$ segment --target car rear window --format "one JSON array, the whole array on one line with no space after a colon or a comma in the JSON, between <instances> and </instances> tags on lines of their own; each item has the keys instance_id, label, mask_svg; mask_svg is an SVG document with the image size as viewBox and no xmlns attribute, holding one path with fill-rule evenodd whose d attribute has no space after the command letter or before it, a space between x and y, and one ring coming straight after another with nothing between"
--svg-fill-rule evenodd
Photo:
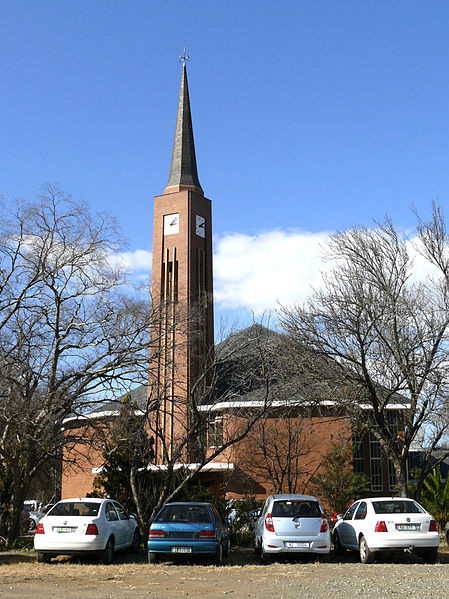
<instances>
[{"instance_id":1,"label":"car rear window","mask_svg":"<svg viewBox=\"0 0 449 599\"><path fill-rule=\"evenodd\" d=\"M374 510L376 514L404 513L426 513L423 509L419 504L412 500L408 501L402 500L384 500L380 501L374 501L372 502Z\"/></svg>"},{"instance_id":2,"label":"car rear window","mask_svg":"<svg viewBox=\"0 0 449 599\"><path fill-rule=\"evenodd\" d=\"M308 518L321 517L322 513L318 502L311 500L279 500L274 502L272 509L272 517L276 517L295 518L299 517L304 518Z\"/></svg>"},{"instance_id":3,"label":"car rear window","mask_svg":"<svg viewBox=\"0 0 449 599\"><path fill-rule=\"evenodd\" d=\"M101 503L81 502L62 502L57 504L49 511L47 515L52 516L60 516L64 517L71 516L69 517L78 516L97 516L100 508Z\"/></svg>"},{"instance_id":4,"label":"car rear window","mask_svg":"<svg viewBox=\"0 0 449 599\"><path fill-rule=\"evenodd\" d=\"M167 505L160 512L155 519L155 522L176 522L199 523L211 523L211 518L207 506L176 505Z\"/></svg>"}]
</instances>

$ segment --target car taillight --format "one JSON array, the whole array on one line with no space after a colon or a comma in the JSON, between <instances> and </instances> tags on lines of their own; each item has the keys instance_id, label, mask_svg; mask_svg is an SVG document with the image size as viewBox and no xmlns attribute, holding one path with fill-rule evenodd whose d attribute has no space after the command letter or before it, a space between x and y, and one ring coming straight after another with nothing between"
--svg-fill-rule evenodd
<instances>
[{"instance_id":1,"label":"car taillight","mask_svg":"<svg viewBox=\"0 0 449 599\"><path fill-rule=\"evenodd\" d=\"M327 532L328 530L328 521L327 519L323 517L321 521L320 529L320 533Z\"/></svg>"},{"instance_id":2,"label":"car taillight","mask_svg":"<svg viewBox=\"0 0 449 599\"><path fill-rule=\"evenodd\" d=\"M149 538L161 538L165 537L165 531L163 530L158 529L154 529L149 531Z\"/></svg>"},{"instance_id":3,"label":"car taillight","mask_svg":"<svg viewBox=\"0 0 449 599\"><path fill-rule=\"evenodd\" d=\"M216 531L214 530L201 530L199 534L199 538L216 538Z\"/></svg>"},{"instance_id":4,"label":"car taillight","mask_svg":"<svg viewBox=\"0 0 449 599\"><path fill-rule=\"evenodd\" d=\"M388 532L387 529L385 521L378 521L375 526L375 528L374 532Z\"/></svg>"},{"instance_id":5,"label":"car taillight","mask_svg":"<svg viewBox=\"0 0 449 599\"><path fill-rule=\"evenodd\" d=\"M45 534L44 527L42 523L38 523L37 526L35 535L36 534Z\"/></svg>"},{"instance_id":6,"label":"car taillight","mask_svg":"<svg viewBox=\"0 0 449 599\"><path fill-rule=\"evenodd\" d=\"M429 527L429 532L438 532L437 524L435 520L432 519L430 522Z\"/></svg>"},{"instance_id":7,"label":"car taillight","mask_svg":"<svg viewBox=\"0 0 449 599\"><path fill-rule=\"evenodd\" d=\"M97 524L92 523L90 524L88 524L85 535L98 535L98 529L96 525Z\"/></svg>"},{"instance_id":8,"label":"car taillight","mask_svg":"<svg viewBox=\"0 0 449 599\"><path fill-rule=\"evenodd\" d=\"M270 532L275 532L272 518L271 513L268 513L265 519L265 528Z\"/></svg>"}]
</instances>

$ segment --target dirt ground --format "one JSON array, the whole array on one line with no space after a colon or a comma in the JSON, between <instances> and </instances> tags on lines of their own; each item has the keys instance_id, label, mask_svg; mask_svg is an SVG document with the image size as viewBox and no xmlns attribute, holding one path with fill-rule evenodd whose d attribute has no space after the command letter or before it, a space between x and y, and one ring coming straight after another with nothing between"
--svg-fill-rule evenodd
<instances>
[{"instance_id":1,"label":"dirt ground","mask_svg":"<svg viewBox=\"0 0 449 599\"><path fill-rule=\"evenodd\" d=\"M251 549L235 549L221 567L206 564L203 560L170 562L154 565L148 564L144 553L136 557L117 554L113 565L107 566L97 564L92 560L61 558L49 564L39 564L33 561L0 565L0 599L13 598L40 598L82 599L105 598L120 599L141 597L159 599L185 597L211 599L226 597L266 599L270 598L301 599L326 597L350 599L357 597L373 599L412 597L447 598L449 589L449 553L445 547L440 554L440 565L424 565L420 559L405 555L395 556L395 560L366 565L359 564L356 556L348 554L341 562L332 557L321 563L305 559L280 560L266 565L258 562Z\"/></svg>"}]
</instances>

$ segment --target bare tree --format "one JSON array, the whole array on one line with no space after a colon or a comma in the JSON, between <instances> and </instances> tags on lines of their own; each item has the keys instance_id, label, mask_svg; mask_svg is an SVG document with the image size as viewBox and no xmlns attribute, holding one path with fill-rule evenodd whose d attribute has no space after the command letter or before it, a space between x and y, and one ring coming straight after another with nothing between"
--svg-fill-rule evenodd
<instances>
[{"instance_id":1,"label":"bare tree","mask_svg":"<svg viewBox=\"0 0 449 599\"><path fill-rule=\"evenodd\" d=\"M209 464L220 457L225 464L231 448L246 438L255 425L269 413L273 400L273 385L276 375L272 358L274 349L269 331L260 325L254 325L241 334L235 335L224 344L213 350L192 384L185 413L181 410L176 416L178 434L170 440L171 446L164 449L165 460L161 466L164 472L163 481L148 519L152 519L161 506L177 494ZM161 409L161 405L151 397L148 403L148 427L158 443L167 444L167 438L156 424L154 414ZM258 402L250 409L240 404L242 392L257 391ZM181 464L185 467L181 478L176 474Z\"/></svg>"},{"instance_id":2,"label":"bare tree","mask_svg":"<svg viewBox=\"0 0 449 599\"><path fill-rule=\"evenodd\" d=\"M329 241L328 258L334 262L332 272L324 278L322 289L315 291L307 303L282 309L281 318L284 329L298 344L305 346L323 362L322 377L335 386L337 400L359 419L361 430L370 431L378 440L385 454L391 458L396 473L398 492L407 495L407 462L411 444L423 427L432 438L427 442L434 446L448 430L447 410L448 362L448 335L449 315L448 304L449 242L441 212L435 205L432 222L419 224L416 248L427 261L427 265L438 269L437 275L421 281L412 278L413 262L411 245L405 236L399 233L388 219L374 228L356 228L334 235ZM403 421L399 423L389 416L395 406L401 412Z\"/></svg>"},{"instance_id":3,"label":"bare tree","mask_svg":"<svg viewBox=\"0 0 449 599\"><path fill-rule=\"evenodd\" d=\"M10 498L13 508L8 533L9 541L17 535L24 495L33 476L44 461L52 458L60 451L62 422L67 416L84 413L94 403L102 400L106 392L135 383L146 374L148 361L149 304L126 291L127 277L115 258L122 248L116 222L108 215L91 215L86 206L64 195L57 187L48 185L39 199L33 203L3 204L1 213L0 250L0 467L10 481Z\"/></svg>"},{"instance_id":4,"label":"bare tree","mask_svg":"<svg viewBox=\"0 0 449 599\"><path fill-rule=\"evenodd\" d=\"M132 439L137 435L131 423L136 423L135 419L123 421L115 426L115 430L120 432L120 441L112 446L103 442L102 449L107 451L105 465L112 464L117 451L132 444L133 450L126 451L126 466L121 466L122 471L126 470L134 504L142 527L146 528L163 504L177 496L196 480L205 467L217 460L226 465L230 460L230 449L246 438L255 425L269 413L272 402L272 386L275 375L269 337L265 328L255 325L242 334L233 335L223 346L218 346L204 362L192 384L187 399L183 395L184 387L178 388L178 396L171 395L169 402L158 386L149 387L149 395L147 403L140 413L140 425L151 439L151 450L156 456L146 467L142 465L142 456ZM257 391L257 403L250 409L240 402L242 392ZM174 433L169 433L160 423L168 421ZM189 327L195 318L191 310L189 318L184 324ZM147 452L149 447L143 443L142 448ZM178 319L177 330L179 334L181 324ZM179 361L179 347L176 347Z\"/></svg>"},{"instance_id":5,"label":"bare tree","mask_svg":"<svg viewBox=\"0 0 449 599\"><path fill-rule=\"evenodd\" d=\"M320 441L317 436L311 434L314 424L310 416L311 409L302 405L288 405L281 408L272 409L268 416L256 423L247 443L248 451L244 452L238 464L240 468L257 479L270 482L274 493L290 493L305 492L311 478L320 465L319 452Z\"/></svg>"},{"instance_id":6,"label":"bare tree","mask_svg":"<svg viewBox=\"0 0 449 599\"><path fill-rule=\"evenodd\" d=\"M352 462L352 446L344 436L339 436L331 445L323 460L322 468L312 479L312 483L315 487L319 496L326 499L329 508L334 510L338 513L343 513L350 504L357 498L365 495L369 487L369 480L366 474L354 472Z\"/></svg>"},{"instance_id":7,"label":"bare tree","mask_svg":"<svg viewBox=\"0 0 449 599\"><path fill-rule=\"evenodd\" d=\"M256 479L270 482L273 492L305 493L312 478L320 468L328 447L329 430L338 430L350 438L350 423L347 413L339 407L340 380L331 381L330 377L323 377L326 367L325 361L305 346L294 341L289 336L276 333L276 350L270 358L274 381L272 385L272 394L275 398L268 414L255 425L246 442L246 449L239 458L239 467L245 471L254 475Z\"/></svg>"}]
</instances>

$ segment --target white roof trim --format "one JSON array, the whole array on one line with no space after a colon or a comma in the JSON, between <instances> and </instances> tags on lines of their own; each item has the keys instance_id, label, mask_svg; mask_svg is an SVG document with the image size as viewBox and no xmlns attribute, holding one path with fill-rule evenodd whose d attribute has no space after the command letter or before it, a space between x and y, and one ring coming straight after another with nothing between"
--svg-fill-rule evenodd
<instances>
[{"instance_id":1,"label":"white roof trim","mask_svg":"<svg viewBox=\"0 0 449 599\"><path fill-rule=\"evenodd\" d=\"M399 403L395 404L387 404L384 408L384 409L389 410L402 410L408 409L412 408L410 403L406 403L402 404ZM371 410L373 409L371 405L369 404L359 404L358 407L363 410Z\"/></svg>"},{"instance_id":2,"label":"white roof trim","mask_svg":"<svg viewBox=\"0 0 449 599\"><path fill-rule=\"evenodd\" d=\"M224 463L210 462L202 467L201 470L202 472L209 471L221 471L234 470L235 466L234 463ZM146 469L150 471L160 471L162 472L167 470L168 466L165 464L149 464ZM174 469L177 470L181 468L186 468L190 470L194 470L199 467L199 463L181 464L174 464ZM92 474L98 474L102 472L104 467L102 466L100 467L92 468Z\"/></svg>"},{"instance_id":3,"label":"white roof trim","mask_svg":"<svg viewBox=\"0 0 449 599\"><path fill-rule=\"evenodd\" d=\"M64 423L76 420L91 420L93 419L113 416L117 416L121 413L119 410L110 411L106 410L99 412L94 412L91 414L86 415L72 416L64 419L63 422ZM143 415L146 413L141 410L135 410L133 415Z\"/></svg>"},{"instance_id":4,"label":"white roof trim","mask_svg":"<svg viewBox=\"0 0 449 599\"><path fill-rule=\"evenodd\" d=\"M210 462L202 467L201 470L202 472L207 471L212 471L233 470L235 467L234 463L224 463ZM147 470L154 471L166 471L169 467L165 464L150 464L147 466ZM182 468L186 468L190 470L195 470L201 465L198 463L191 463L189 464L175 464L174 467L175 470Z\"/></svg>"},{"instance_id":5,"label":"white roof trim","mask_svg":"<svg viewBox=\"0 0 449 599\"><path fill-rule=\"evenodd\" d=\"M266 404L262 401L235 401L231 402L221 402L211 405L203 405L198 407L198 410L202 412L207 412L226 411L227 409L238 408L263 408ZM269 403L268 408L289 406L293 405L304 406L313 406L314 402L304 402L296 400L281 401L280 400ZM391 410L399 410L410 409L411 404L407 403L402 404L396 403L398 404L388 404L384 409ZM338 406L341 404L330 400L326 400L318 403L317 405L324 406ZM372 410L373 408L368 404L358 404L358 407L363 410Z\"/></svg>"},{"instance_id":6,"label":"white roof trim","mask_svg":"<svg viewBox=\"0 0 449 599\"><path fill-rule=\"evenodd\" d=\"M265 401L240 401L220 402L210 405L210 404L198 406L198 411L203 412L209 412L224 411L235 408L261 408L265 406ZM99 412L95 412L91 414L83 416L74 416L64 419L63 424L75 420L92 420L98 418L116 416L120 415L120 411L105 411ZM293 405L304 406L313 406L315 402L305 402L298 400L276 400L268 404L267 408L289 406ZM397 403L395 404L389 404L383 409L390 410L403 410L411 408L411 403L405 403L403 404ZM316 404L322 406L337 406L341 403L329 400L324 400ZM371 404L358 404L359 409L364 410L373 410ZM134 415L143 415L146 413L141 410L135 410Z\"/></svg>"}]
</instances>

